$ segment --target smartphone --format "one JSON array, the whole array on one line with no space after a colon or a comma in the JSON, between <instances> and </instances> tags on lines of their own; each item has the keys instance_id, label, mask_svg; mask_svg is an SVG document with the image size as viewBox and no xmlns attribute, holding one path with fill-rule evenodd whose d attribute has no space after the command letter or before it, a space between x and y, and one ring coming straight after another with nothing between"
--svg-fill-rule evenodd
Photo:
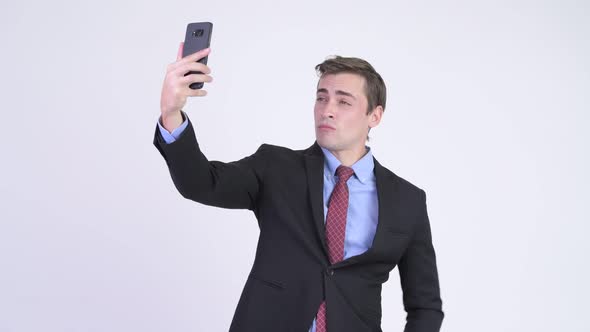
<instances>
[{"instance_id":1,"label":"smartphone","mask_svg":"<svg viewBox=\"0 0 590 332\"><path fill-rule=\"evenodd\" d=\"M212 29L212 23L208 22L197 22L188 24L187 26L183 50L183 57L184 57L209 47L210 45ZM202 89L204 82L195 82L190 85L190 89ZM197 61L207 65L208 56L207 56ZM190 71L184 75L186 76L192 74L202 74L202 72Z\"/></svg>"}]
</instances>

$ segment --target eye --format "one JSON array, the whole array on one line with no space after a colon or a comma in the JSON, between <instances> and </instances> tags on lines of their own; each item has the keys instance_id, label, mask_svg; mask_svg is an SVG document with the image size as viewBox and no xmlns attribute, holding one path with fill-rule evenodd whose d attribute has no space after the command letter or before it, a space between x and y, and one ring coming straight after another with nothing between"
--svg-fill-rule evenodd
<instances>
[{"instance_id":1,"label":"eye","mask_svg":"<svg viewBox=\"0 0 590 332\"><path fill-rule=\"evenodd\" d=\"M342 104L350 106L352 105L345 100L340 100L339 103Z\"/></svg>"},{"instance_id":2,"label":"eye","mask_svg":"<svg viewBox=\"0 0 590 332\"><path fill-rule=\"evenodd\" d=\"M316 99L316 101L322 101L320 102L326 101L326 98L322 96L318 96Z\"/></svg>"}]
</instances>

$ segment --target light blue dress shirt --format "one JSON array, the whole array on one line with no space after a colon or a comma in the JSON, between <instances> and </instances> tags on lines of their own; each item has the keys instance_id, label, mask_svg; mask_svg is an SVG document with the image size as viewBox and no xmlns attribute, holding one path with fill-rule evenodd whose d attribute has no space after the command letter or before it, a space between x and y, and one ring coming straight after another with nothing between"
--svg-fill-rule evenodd
<instances>
[{"instance_id":1,"label":"light blue dress shirt","mask_svg":"<svg viewBox=\"0 0 590 332\"><path fill-rule=\"evenodd\" d=\"M374 170L374 161L371 151L368 146L366 154L350 167L354 170L354 174L347 182L349 190L349 203L347 214L344 249L344 259L361 254L370 248L376 231L378 220L378 200ZM322 148L325 159L324 168L324 184L323 188L324 214L325 223L328 207L329 199L338 179L336 175L336 170L341 163L329 150ZM185 122L171 133L166 130L158 120L158 125L163 138L169 144L175 141L182 133L188 125L188 118L183 111ZM315 319L314 319L309 332L316 332Z\"/></svg>"}]
</instances>

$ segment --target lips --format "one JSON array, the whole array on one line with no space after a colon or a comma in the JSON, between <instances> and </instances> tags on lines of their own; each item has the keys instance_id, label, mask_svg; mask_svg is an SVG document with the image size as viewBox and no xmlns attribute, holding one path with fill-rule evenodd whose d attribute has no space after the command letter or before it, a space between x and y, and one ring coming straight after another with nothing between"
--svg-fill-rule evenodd
<instances>
[{"instance_id":1,"label":"lips","mask_svg":"<svg viewBox=\"0 0 590 332\"><path fill-rule=\"evenodd\" d=\"M318 126L319 129L330 130L335 130L335 128L331 126L323 124L323 125Z\"/></svg>"}]
</instances>

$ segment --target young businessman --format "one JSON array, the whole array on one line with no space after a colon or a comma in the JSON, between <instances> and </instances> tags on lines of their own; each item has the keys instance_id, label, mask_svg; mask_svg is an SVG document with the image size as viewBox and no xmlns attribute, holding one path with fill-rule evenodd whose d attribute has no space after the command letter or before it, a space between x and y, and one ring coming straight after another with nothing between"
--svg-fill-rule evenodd
<instances>
[{"instance_id":1,"label":"young businessman","mask_svg":"<svg viewBox=\"0 0 590 332\"><path fill-rule=\"evenodd\" d=\"M161 97L161 116L155 132L154 144L165 159L175 185L183 197L204 204L221 207L251 209L257 217L260 233L255 259L231 323L230 331L242 332L313 331L348 332L381 331L381 288L397 265L400 276L404 306L407 313L406 332L430 332L439 331L443 317L435 255L426 205L425 192L379 164L366 144L369 130L380 123L385 108L386 90L383 80L370 64L361 59L337 57L325 61L316 67L319 74L314 112L316 142L308 149L296 150L264 144L252 155L234 162L209 161L200 149L190 120L182 110L189 96L206 96L205 90L191 90L188 86L194 82L211 82L210 68L196 61L210 53L209 48L182 59L182 43L176 61L168 66ZM203 73L184 76L188 71L199 71Z\"/></svg>"}]
</instances>

